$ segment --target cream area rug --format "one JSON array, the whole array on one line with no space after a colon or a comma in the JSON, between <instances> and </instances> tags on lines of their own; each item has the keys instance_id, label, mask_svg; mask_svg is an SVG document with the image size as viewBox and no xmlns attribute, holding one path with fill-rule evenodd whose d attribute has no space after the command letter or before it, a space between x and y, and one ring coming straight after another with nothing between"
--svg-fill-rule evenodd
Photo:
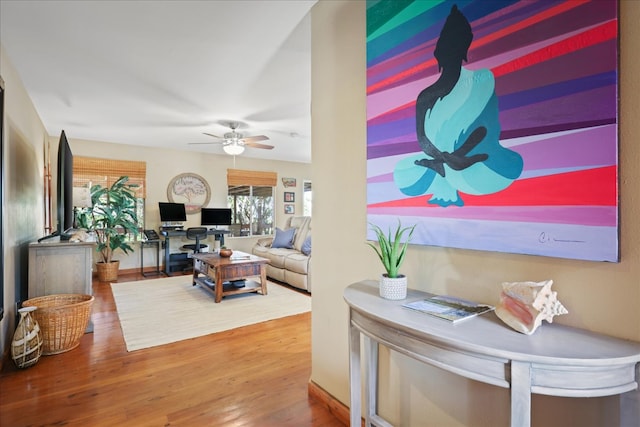
<instances>
[{"instance_id":1,"label":"cream area rug","mask_svg":"<svg viewBox=\"0 0 640 427\"><path fill-rule=\"evenodd\" d=\"M192 286L192 276L177 276L168 278L118 283L110 283L113 293L126 345L128 351L132 351L161 345L223 331L261 322L311 311L311 297L268 281L266 297L259 293L247 293L224 297L220 303L215 303L213 295L198 285Z\"/></svg>"}]
</instances>

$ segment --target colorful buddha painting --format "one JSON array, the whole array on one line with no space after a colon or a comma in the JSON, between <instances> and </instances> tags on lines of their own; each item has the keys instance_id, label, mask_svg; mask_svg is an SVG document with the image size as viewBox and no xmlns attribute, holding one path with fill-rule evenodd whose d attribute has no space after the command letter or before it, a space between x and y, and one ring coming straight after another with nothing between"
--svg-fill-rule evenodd
<instances>
[{"instance_id":1,"label":"colorful buddha painting","mask_svg":"<svg viewBox=\"0 0 640 427\"><path fill-rule=\"evenodd\" d=\"M400 220L407 225L417 224L411 244L614 262L620 261L619 180L618 78L619 41L617 0L580 1L570 0L366 0L366 180L367 222L388 230Z\"/></svg>"},{"instance_id":2,"label":"colorful buddha painting","mask_svg":"<svg viewBox=\"0 0 640 427\"><path fill-rule=\"evenodd\" d=\"M467 52L473 38L472 28L466 18L454 4L440 34L434 53L441 75L435 83L421 91L416 100L416 134L423 153L405 158L398 162L394 172L394 181L403 193L410 196L416 196L428 193L432 195L428 202L445 207L451 205L461 206L465 203L458 192L475 195L491 194L507 188L522 172L523 162L519 154L500 145L499 137L501 128L498 115L499 111L493 75L489 69L469 70L461 65L467 60Z\"/></svg>"}]
</instances>

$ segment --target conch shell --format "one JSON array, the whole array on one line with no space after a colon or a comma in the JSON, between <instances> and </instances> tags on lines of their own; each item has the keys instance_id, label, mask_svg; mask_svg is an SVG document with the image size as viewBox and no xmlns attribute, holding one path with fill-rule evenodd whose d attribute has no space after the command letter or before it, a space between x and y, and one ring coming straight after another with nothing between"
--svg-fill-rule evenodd
<instances>
[{"instance_id":1,"label":"conch shell","mask_svg":"<svg viewBox=\"0 0 640 427\"><path fill-rule=\"evenodd\" d=\"M546 320L551 324L554 316L569 313L557 298L557 292L551 292L552 280L548 280L541 282L502 282L502 290L499 303L495 311L497 316L505 323L517 331L529 335L533 334L541 324L542 320Z\"/></svg>"}]
</instances>

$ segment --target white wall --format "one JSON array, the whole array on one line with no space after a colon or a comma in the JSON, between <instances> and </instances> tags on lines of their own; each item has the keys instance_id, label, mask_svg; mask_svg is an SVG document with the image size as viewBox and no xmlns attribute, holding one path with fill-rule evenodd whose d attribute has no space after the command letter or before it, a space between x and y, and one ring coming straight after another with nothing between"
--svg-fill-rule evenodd
<instances>
[{"instance_id":1,"label":"white wall","mask_svg":"<svg viewBox=\"0 0 640 427\"><path fill-rule=\"evenodd\" d=\"M314 210L314 292L312 314L312 380L344 403L349 404L347 309L342 297L345 286L362 279L375 279L383 271L372 250L365 245L366 220L365 145L366 136L365 101L366 68L365 57L365 1L320 0L312 9L312 103ZM554 279L554 288L571 313L555 318L555 322L640 341L640 167L640 146L637 135L637 120L640 115L640 57L637 52L640 47L640 2L622 0L620 17L621 39L620 105L621 263L592 262L412 245L402 271L410 277L410 287L436 293L448 293L480 301L497 301L501 281ZM509 423L509 391L467 380L417 362L400 355L383 351L381 355L382 388L379 409L394 425L415 426L501 426ZM614 425L618 417L618 397L583 399L557 398L535 395L533 399L533 426L591 426Z\"/></svg>"}]
</instances>

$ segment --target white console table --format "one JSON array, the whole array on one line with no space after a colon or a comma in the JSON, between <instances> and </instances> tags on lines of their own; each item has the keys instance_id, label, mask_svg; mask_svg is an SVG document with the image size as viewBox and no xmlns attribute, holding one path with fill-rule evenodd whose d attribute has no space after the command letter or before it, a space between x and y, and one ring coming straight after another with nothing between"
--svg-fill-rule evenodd
<instances>
[{"instance_id":1,"label":"white console table","mask_svg":"<svg viewBox=\"0 0 640 427\"><path fill-rule=\"evenodd\" d=\"M471 379L498 386L511 389L511 427L530 427L531 393L569 397L595 397L621 394L620 424L624 426L637 426L640 419L640 392L637 387L640 376L640 343L615 338L557 324L544 324L531 336L518 333L500 321L493 312L454 325L446 321L402 307L403 303L432 295L410 289L405 300L392 302L379 297L378 282L364 281L347 286L343 296L350 309L350 420L352 427L361 426L361 335L364 335L365 415L365 426L391 426L377 412L378 343L418 360Z\"/></svg>"}]
</instances>

